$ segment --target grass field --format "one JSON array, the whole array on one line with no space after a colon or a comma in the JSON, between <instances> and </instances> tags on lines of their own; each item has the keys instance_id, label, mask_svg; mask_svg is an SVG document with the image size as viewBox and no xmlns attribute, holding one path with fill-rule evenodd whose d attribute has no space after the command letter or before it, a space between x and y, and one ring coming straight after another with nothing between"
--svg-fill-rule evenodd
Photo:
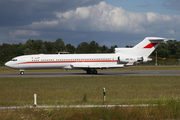
<instances>
[{"instance_id":1,"label":"grass field","mask_svg":"<svg viewBox=\"0 0 180 120\"><path fill-rule=\"evenodd\" d=\"M125 104L148 103L158 103L159 101L163 101L174 98L179 97L180 93L180 77L176 76L167 76L165 77L161 76L141 77L135 76L137 77L70 77L48 78L0 78L0 106L15 105L29 105L33 104L33 96L36 92L38 104L47 104L45 105L51 104L55 105L60 104L82 104L84 103L83 99L86 94L86 100L87 100L86 104L102 104L102 99L103 97L102 92L104 86L106 89L107 104Z\"/></svg>"},{"instance_id":2,"label":"grass field","mask_svg":"<svg viewBox=\"0 0 180 120\"><path fill-rule=\"evenodd\" d=\"M60 105L64 104L68 105L85 104L103 104L103 87L107 88L106 89L106 104L158 104L158 106L140 107L122 108L118 107L112 108L91 108L69 109L52 109L48 110L40 109L34 109L26 108L28 109L6 110L0 110L0 119L13 119L17 120L22 119L35 119L33 120L46 119L50 120L53 119L74 119L79 120L96 119L100 120L121 119L180 119L180 77L176 76L141 76L132 77L130 76L126 77L119 76L121 77L105 77L68 77L46 78L0 78L0 106L6 106L33 105L33 96L36 92L37 96L37 105ZM114 69L117 70L179 70L180 68L179 66L135 66L124 69ZM13 70L6 67L0 67L0 72L20 72L17 70ZM62 70L36 70L32 72L57 71L62 72Z\"/></svg>"},{"instance_id":3,"label":"grass field","mask_svg":"<svg viewBox=\"0 0 180 120\"><path fill-rule=\"evenodd\" d=\"M43 119L72 119L80 120L87 119L101 119L105 120L116 119L176 119L180 118L180 105L179 101L180 95L180 77L176 76L154 76L150 77L70 77L48 78L0 78L0 106L23 105L33 105L33 94L36 93L37 95L37 104L40 105L45 104L45 105L74 104L103 104L102 88L105 87L107 100L106 104L133 104L146 103L151 104L155 103L159 106L140 107L124 108L114 107L116 108L97 108L63 109L52 109L48 110L40 109L28 109L6 110L0 111L0 119L32 119L36 120ZM86 94L86 101L83 100L85 95Z\"/></svg>"},{"instance_id":4,"label":"grass field","mask_svg":"<svg viewBox=\"0 0 180 120\"><path fill-rule=\"evenodd\" d=\"M160 103L158 107L148 106L150 107L142 107L122 108L118 107L112 108L89 108L67 109L69 108L63 109L53 109L49 110L39 109L28 109L30 108L24 109L19 109L12 111L8 110L4 111L0 111L0 119L5 120L33 120L82 120L157 120L166 119L164 120L173 119L179 119L180 117L180 106L179 102L175 101L176 100L171 100L166 103L166 105L160 105Z\"/></svg>"}]
</instances>

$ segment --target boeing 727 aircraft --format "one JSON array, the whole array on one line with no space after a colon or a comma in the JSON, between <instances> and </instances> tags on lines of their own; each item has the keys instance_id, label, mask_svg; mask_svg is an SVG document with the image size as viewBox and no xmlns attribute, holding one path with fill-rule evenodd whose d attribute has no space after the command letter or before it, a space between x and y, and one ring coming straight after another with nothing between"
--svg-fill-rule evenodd
<instances>
[{"instance_id":1,"label":"boeing 727 aircraft","mask_svg":"<svg viewBox=\"0 0 180 120\"><path fill-rule=\"evenodd\" d=\"M146 37L145 39L138 44L132 48L115 48L115 53L111 54L47 54L27 55L19 56L14 58L6 63L4 64L7 66L14 69L18 69L20 70L20 74L23 75L25 70L30 69L81 69L85 70L88 74L97 74L97 69L119 68L121 68L132 65L145 62L151 61L152 59L147 57L155 50L155 49L161 42L165 41L169 40L168 39L157 37Z\"/></svg>"}]
</instances>

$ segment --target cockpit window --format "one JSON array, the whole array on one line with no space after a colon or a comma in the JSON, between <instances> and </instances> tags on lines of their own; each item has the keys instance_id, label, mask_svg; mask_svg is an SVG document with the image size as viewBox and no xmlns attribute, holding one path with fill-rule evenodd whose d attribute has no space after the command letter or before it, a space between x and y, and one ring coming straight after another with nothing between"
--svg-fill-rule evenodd
<instances>
[{"instance_id":1,"label":"cockpit window","mask_svg":"<svg viewBox=\"0 0 180 120\"><path fill-rule=\"evenodd\" d=\"M17 59L13 59L10 61L17 61Z\"/></svg>"}]
</instances>

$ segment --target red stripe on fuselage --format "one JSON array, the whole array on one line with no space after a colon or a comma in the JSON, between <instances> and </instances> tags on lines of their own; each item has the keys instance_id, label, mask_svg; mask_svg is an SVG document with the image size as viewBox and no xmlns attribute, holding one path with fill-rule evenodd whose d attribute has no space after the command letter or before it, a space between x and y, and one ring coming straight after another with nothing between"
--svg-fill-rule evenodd
<instances>
[{"instance_id":1,"label":"red stripe on fuselage","mask_svg":"<svg viewBox=\"0 0 180 120\"><path fill-rule=\"evenodd\" d=\"M92 62L117 62L117 60L105 60L103 61L35 61L27 62L17 63L20 64L28 64L41 63L80 63L87 62L85 63Z\"/></svg>"},{"instance_id":2,"label":"red stripe on fuselage","mask_svg":"<svg viewBox=\"0 0 180 120\"><path fill-rule=\"evenodd\" d=\"M158 44L159 43L149 43L148 45L143 48L151 48Z\"/></svg>"}]
</instances>

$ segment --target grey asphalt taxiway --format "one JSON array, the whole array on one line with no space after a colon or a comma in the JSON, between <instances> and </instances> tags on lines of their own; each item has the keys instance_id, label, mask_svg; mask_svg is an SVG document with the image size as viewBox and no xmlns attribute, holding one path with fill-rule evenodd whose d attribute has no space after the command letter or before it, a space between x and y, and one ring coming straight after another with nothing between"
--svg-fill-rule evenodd
<instances>
[{"instance_id":1,"label":"grey asphalt taxiway","mask_svg":"<svg viewBox=\"0 0 180 120\"><path fill-rule=\"evenodd\" d=\"M140 70L126 71L128 70L120 71L111 71L107 70L109 71L103 70L105 71L98 71L98 74L88 74L84 71L80 71L74 72L75 71L59 72L26 72L26 70L24 75L20 75L19 72L15 73L0 73L0 77L61 77L78 76L180 76L180 70Z\"/></svg>"}]
</instances>

